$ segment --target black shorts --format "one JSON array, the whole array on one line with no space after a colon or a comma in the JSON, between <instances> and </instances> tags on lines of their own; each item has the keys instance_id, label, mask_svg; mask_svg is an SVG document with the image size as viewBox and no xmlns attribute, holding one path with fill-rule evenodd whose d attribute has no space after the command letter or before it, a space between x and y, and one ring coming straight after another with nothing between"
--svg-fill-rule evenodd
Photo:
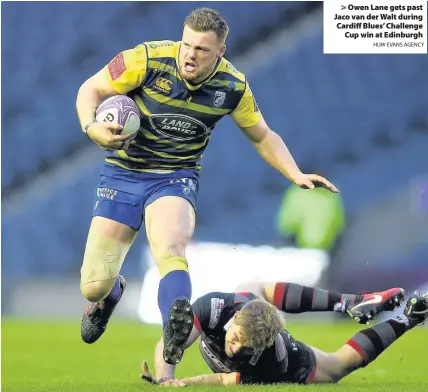
<instances>
[{"instance_id":1,"label":"black shorts","mask_svg":"<svg viewBox=\"0 0 428 392\"><path fill-rule=\"evenodd\" d=\"M299 349L299 357L295 371L295 378L294 382L303 384L312 383L315 376L317 363L315 353L310 347L303 343L297 342ZM287 373L292 373L291 368L295 367L291 360L289 363L289 369Z\"/></svg>"}]
</instances>

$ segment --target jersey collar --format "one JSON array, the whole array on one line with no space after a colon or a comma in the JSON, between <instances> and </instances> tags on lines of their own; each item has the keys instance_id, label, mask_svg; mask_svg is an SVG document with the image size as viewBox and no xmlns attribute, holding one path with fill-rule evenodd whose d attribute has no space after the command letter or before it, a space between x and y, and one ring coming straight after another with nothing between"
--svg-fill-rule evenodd
<instances>
[{"instance_id":1,"label":"jersey collar","mask_svg":"<svg viewBox=\"0 0 428 392\"><path fill-rule=\"evenodd\" d=\"M230 327L233 321L233 317L223 326L225 327L223 327L226 332Z\"/></svg>"}]
</instances>

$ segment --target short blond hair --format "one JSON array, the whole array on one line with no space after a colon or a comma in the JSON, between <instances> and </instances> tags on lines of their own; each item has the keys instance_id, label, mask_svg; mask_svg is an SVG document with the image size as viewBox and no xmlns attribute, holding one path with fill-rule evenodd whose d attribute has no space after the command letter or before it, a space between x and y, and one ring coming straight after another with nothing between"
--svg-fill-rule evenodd
<instances>
[{"instance_id":1,"label":"short blond hair","mask_svg":"<svg viewBox=\"0 0 428 392\"><path fill-rule=\"evenodd\" d=\"M186 18L184 22L184 26L188 25L187 26L193 30L197 32L206 32L211 31L215 32L219 40L223 42L225 41L228 34L229 28L225 20L219 12L215 10L208 8L200 8L192 11Z\"/></svg>"},{"instance_id":2,"label":"short blond hair","mask_svg":"<svg viewBox=\"0 0 428 392\"><path fill-rule=\"evenodd\" d=\"M258 300L253 300L243 306L239 312L237 312L235 321L243 330L245 345L255 350L264 350L264 349L272 346L278 334L284 327L284 320L275 306L263 300L257 299Z\"/></svg>"}]
</instances>

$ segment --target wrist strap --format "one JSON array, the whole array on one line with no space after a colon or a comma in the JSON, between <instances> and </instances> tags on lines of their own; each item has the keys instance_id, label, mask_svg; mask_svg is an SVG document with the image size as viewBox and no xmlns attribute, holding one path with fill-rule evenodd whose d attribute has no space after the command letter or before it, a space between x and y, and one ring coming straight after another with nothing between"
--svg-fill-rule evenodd
<instances>
[{"instance_id":1,"label":"wrist strap","mask_svg":"<svg viewBox=\"0 0 428 392\"><path fill-rule=\"evenodd\" d=\"M95 119L89 123L85 125L84 129L84 133L87 134L89 127L94 123L98 121Z\"/></svg>"},{"instance_id":2,"label":"wrist strap","mask_svg":"<svg viewBox=\"0 0 428 392\"><path fill-rule=\"evenodd\" d=\"M173 379L172 377L163 377L157 380L157 384L160 384L164 382L165 381Z\"/></svg>"}]
</instances>

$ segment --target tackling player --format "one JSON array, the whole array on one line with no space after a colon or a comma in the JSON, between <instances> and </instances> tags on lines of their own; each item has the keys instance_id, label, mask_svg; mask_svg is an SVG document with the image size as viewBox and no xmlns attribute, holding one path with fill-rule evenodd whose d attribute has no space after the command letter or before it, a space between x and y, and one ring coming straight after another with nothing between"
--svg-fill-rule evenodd
<instances>
[{"instance_id":1,"label":"tackling player","mask_svg":"<svg viewBox=\"0 0 428 392\"><path fill-rule=\"evenodd\" d=\"M139 231L143 221L152 253L161 274L158 296L158 302L164 323L165 361L175 363L181 359L180 353L188 337L168 326L168 314L173 303L178 297L191 298L191 285L185 251L195 229L195 211L199 182L200 158L209 141L214 127L224 116L229 115L248 138L264 160L298 186L304 188L324 187L333 192L338 192L337 188L320 175L302 173L279 135L270 129L264 120L245 76L224 58L228 26L220 14L212 9L204 8L195 10L186 18L181 42L159 41L147 42L120 53L106 66L82 84L77 95L76 107L83 132L99 146L109 151L103 165L81 270L81 292L90 301L83 315L81 327L82 339L89 344L97 341L105 331L108 322L125 289L125 279L119 274L123 262ZM95 121L96 109L105 98L119 94L126 94L136 102L142 114L140 131L132 143L126 143L127 135L116 135L121 125Z\"/></svg>"},{"instance_id":2,"label":"tackling player","mask_svg":"<svg viewBox=\"0 0 428 392\"><path fill-rule=\"evenodd\" d=\"M263 384L280 383L316 383L337 382L356 369L367 366L402 335L428 318L428 294L422 295L415 293L409 298L403 314L357 333L334 353L327 353L298 341L283 327L283 320L278 310L294 313L308 311L332 310L345 312L358 321L363 322L383 310L392 310L404 300L404 290L398 288L362 296L358 295L343 295L290 283L277 283L261 285L253 284L239 289L254 291L257 295L250 292L224 293L216 292L208 294L196 300L193 306L195 323L186 346L190 346L201 334L200 349L202 356L214 373L180 380L174 378L175 367L165 364L162 358L162 339L158 344L155 355L155 363L157 382L152 378L146 363L142 364L142 379L165 386L179 386L203 384L208 385ZM186 328L186 320L181 318L171 310L171 317L178 327Z\"/></svg>"}]
</instances>

